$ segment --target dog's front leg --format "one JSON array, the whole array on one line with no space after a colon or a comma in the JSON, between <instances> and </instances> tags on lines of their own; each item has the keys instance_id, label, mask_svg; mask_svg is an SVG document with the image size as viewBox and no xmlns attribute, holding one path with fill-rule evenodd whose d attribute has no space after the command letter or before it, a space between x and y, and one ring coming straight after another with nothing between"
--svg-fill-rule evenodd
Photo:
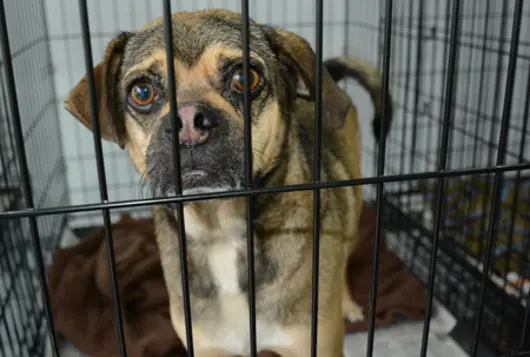
<instances>
[{"instance_id":1,"label":"dog's front leg","mask_svg":"<svg viewBox=\"0 0 530 357\"><path fill-rule=\"evenodd\" d=\"M340 302L339 302L333 312L331 319L330 316L323 317L324 314L320 314L317 335L317 353L318 357L344 357L343 347L344 343L344 324L342 314L342 310ZM288 333L291 338L292 342L288 347L284 346L280 347L271 348L272 351L283 357L311 357L311 324L305 325L295 326L288 329ZM330 309L327 309L326 314L331 313Z\"/></svg>"},{"instance_id":2,"label":"dog's front leg","mask_svg":"<svg viewBox=\"0 0 530 357\"><path fill-rule=\"evenodd\" d=\"M317 353L318 357L344 357L343 347L345 331L342 301L342 286L335 283L328 284L333 281L339 281L344 275L343 271L336 270L332 277L325 280L329 283L325 283L323 274L320 275L319 302L317 340ZM283 357L311 357L311 310L302 320L307 321L298 325L284 327L284 330L290 338L291 343L287 346L271 346L270 350L278 354Z\"/></svg>"}]
</instances>

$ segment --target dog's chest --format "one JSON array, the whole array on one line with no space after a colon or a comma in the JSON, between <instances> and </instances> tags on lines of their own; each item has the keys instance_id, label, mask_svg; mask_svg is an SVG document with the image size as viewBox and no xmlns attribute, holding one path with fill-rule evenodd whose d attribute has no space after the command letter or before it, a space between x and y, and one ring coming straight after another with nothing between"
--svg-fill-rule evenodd
<instances>
[{"instance_id":1,"label":"dog's chest","mask_svg":"<svg viewBox=\"0 0 530 357\"><path fill-rule=\"evenodd\" d=\"M235 355L250 355L249 312L247 274L247 241L246 237L247 229L245 220L231 217L225 217L218 226L200 231L196 227L190 226L190 235L203 234L203 238L209 242L202 253L204 265L208 272L212 283L215 287L215 294L209 308L213 314L203 321L196 321L209 338L201 342L201 348L220 348L228 351ZM267 322L258 313L256 320L257 346L258 350L269 347L289 345L291 340L288 334L278 325ZM265 270L261 267L264 265L259 253L255 251L257 275L256 285L266 281L259 272Z\"/></svg>"},{"instance_id":2,"label":"dog's chest","mask_svg":"<svg viewBox=\"0 0 530 357\"><path fill-rule=\"evenodd\" d=\"M246 226L244 220L232 217L227 217L212 227L204 228L200 226L190 226L190 233L195 236L206 242L201 248L202 264L210 278L211 282L215 288L217 295L229 294L229 295L241 293L241 279L244 272L244 263L246 262L245 247Z\"/></svg>"},{"instance_id":3,"label":"dog's chest","mask_svg":"<svg viewBox=\"0 0 530 357\"><path fill-rule=\"evenodd\" d=\"M219 320L215 324L207 323L208 326L203 327L208 330L209 338L201 342L201 348L221 349L230 352L230 354L238 356L247 356L251 355L249 309L245 293L235 295L222 295L218 301L220 310L218 316ZM285 331L281 325L269 322L260 318L259 313L256 317L256 344L257 351L279 347L284 347L288 346L292 343L292 339L289 334Z\"/></svg>"},{"instance_id":4,"label":"dog's chest","mask_svg":"<svg viewBox=\"0 0 530 357\"><path fill-rule=\"evenodd\" d=\"M216 243L209 246L206 255L206 260L213 283L214 284L219 295L229 294L230 295L241 293L241 281L240 277L242 273L241 254L241 243L233 241L224 242Z\"/></svg>"}]
</instances>

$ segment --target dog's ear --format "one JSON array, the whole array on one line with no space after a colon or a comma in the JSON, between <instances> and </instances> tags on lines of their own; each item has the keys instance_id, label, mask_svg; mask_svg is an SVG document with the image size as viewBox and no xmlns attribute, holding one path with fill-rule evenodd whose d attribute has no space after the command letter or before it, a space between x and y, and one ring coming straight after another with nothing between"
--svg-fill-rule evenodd
<instances>
[{"instance_id":1,"label":"dog's ear","mask_svg":"<svg viewBox=\"0 0 530 357\"><path fill-rule=\"evenodd\" d=\"M93 70L94 76L96 99L101 137L107 140L117 143L122 149L124 148L125 132L122 113L117 104L117 85L120 66L125 45L133 33L123 32L108 43L103 60ZM92 118L88 89L88 82L86 74L82 79L68 95L65 101L64 106L73 116L89 129L93 131Z\"/></svg>"},{"instance_id":2,"label":"dog's ear","mask_svg":"<svg viewBox=\"0 0 530 357\"><path fill-rule=\"evenodd\" d=\"M314 100L316 95L316 56L310 45L306 40L294 33L282 29L269 27L266 31L274 51L278 57L279 60L289 67L295 69L297 76L297 95ZM348 111L351 105L351 100L347 93L340 88L327 71L322 65L322 82L323 124L329 128L339 129L343 126Z\"/></svg>"}]
</instances>

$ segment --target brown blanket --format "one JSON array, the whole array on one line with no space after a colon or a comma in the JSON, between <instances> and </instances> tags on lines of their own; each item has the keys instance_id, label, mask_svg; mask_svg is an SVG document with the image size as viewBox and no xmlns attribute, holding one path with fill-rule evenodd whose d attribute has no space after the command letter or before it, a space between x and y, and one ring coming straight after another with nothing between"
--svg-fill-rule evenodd
<instances>
[{"instance_id":1,"label":"brown blanket","mask_svg":"<svg viewBox=\"0 0 530 357\"><path fill-rule=\"evenodd\" d=\"M426 308L426 295L421 284L394 253L387 249L386 244L384 230L381 229L377 294L376 299L376 326L384 326L392 324L395 317L400 316L412 320L418 320L423 319ZM351 333L369 330L370 296L371 292L373 261L373 251L375 243L375 210L365 206L361 215L360 236L360 244L350 258L348 268L350 287L354 299L362 306L365 313L364 321L353 324L346 321L346 332Z\"/></svg>"},{"instance_id":2,"label":"brown blanket","mask_svg":"<svg viewBox=\"0 0 530 357\"><path fill-rule=\"evenodd\" d=\"M53 315L56 329L78 349L93 357L115 357L120 356L115 318L104 229L100 228L85 236L77 246L56 250L49 272L49 285ZM185 356L181 345L172 328L169 315L168 297L164 283L154 233L153 221L149 219L138 220L124 215L121 220L112 227L115 247L117 270L128 357L154 357ZM426 305L422 286L393 253L385 249L384 232L382 235L376 313L376 326L390 325L397 315L410 319L422 319ZM348 333L368 330L369 301L371 285L374 220L374 211L365 207L361 219L361 244L351 258L349 266L351 290L356 300L364 309L366 317L364 322L354 324L346 323Z\"/></svg>"}]
</instances>

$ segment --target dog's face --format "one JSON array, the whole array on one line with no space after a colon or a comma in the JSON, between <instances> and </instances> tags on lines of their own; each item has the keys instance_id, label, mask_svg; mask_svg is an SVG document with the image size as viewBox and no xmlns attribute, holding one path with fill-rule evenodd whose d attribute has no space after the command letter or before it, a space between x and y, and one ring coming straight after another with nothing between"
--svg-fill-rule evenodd
<instances>
[{"instance_id":1,"label":"dog's face","mask_svg":"<svg viewBox=\"0 0 530 357\"><path fill-rule=\"evenodd\" d=\"M178 140L173 140L169 103L168 76L163 23L161 18L135 33L123 33L109 43L104 60L94 69L100 129L103 138L117 142L122 148L126 147L134 164L158 195L171 195L175 193L173 145L179 145L181 161L182 184L184 193L219 191L242 187L244 180L244 93L243 56L241 34L242 22L241 15L223 10L206 10L193 13L178 13L173 15L173 43L176 97L178 109ZM264 175L272 171L281 161L288 139L295 99L301 96L310 101L314 98L315 76L315 55L305 40L292 33L250 22L250 74L253 163L253 175ZM335 85L329 74L324 73L323 81L324 125L340 127L350 105L350 98ZM72 91L66 101L66 108L87 127L92 128L87 82L85 77Z\"/></svg>"}]
</instances>

